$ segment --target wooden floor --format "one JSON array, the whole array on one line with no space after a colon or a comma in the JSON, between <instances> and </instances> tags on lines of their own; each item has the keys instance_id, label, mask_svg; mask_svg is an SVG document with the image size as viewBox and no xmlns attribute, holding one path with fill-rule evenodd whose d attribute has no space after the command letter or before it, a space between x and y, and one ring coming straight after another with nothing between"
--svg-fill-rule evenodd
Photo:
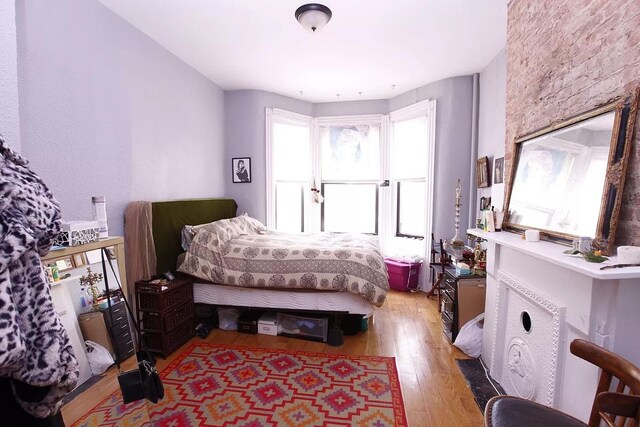
<instances>
[{"instance_id":1,"label":"wooden floor","mask_svg":"<svg viewBox=\"0 0 640 427\"><path fill-rule=\"evenodd\" d=\"M244 334L215 330L208 336L207 341L214 343L344 354L390 356L395 357L401 381L404 400L410 426L481 426L483 422L481 413L465 380L456 365L455 359L465 358L464 354L450 344L444 336L436 302L427 298L424 293L404 293L391 291L383 307L377 310L368 332L345 338L344 346L332 347L325 344L283 337ZM67 404L61 411L68 427L117 389L116 368L110 368L105 378ZM161 370L183 350L179 349L165 360L158 359L158 369ZM123 369L130 369L135 364L135 358L131 358L124 364Z\"/></svg>"}]
</instances>

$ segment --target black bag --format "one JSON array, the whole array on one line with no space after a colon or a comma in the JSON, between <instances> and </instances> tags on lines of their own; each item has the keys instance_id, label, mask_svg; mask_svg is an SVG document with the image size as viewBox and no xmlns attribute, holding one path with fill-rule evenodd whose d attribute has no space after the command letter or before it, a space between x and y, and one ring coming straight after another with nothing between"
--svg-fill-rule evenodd
<instances>
[{"instance_id":1,"label":"black bag","mask_svg":"<svg viewBox=\"0 0 640 427\"><path fill-rule=\"evenodd\" d=\"M140 339L140 349L136 354L138 364L137 369L122 372L121 370L118 375L118 380L125 404L144 399L156 403L164 397L164 388L160 377L155 366L155 360L150 353L144 346L144 340ZM127 301L116 274L111 260L107 255L107 259L122 294L126 308L133 321L137 335L141 338L141 333L132 311ZM103 274L105 285L105 291L107 295L108 307L111 315L111 297L109 291L105 261L106 248L103 248L101 253L102 259ZM120 366L118 362L118 370Z\"/></svg>"},{"instance_id":2,"label":"black bag","mask_svg":"<svg viewBox=\"0 0 640 427\"><path fill-rule=\"evenodd\" d=\"M118 373L118 380L123 397L123 403L129 403L146 398L151 402L156 403L164 397L164 389L159 375L152 360L148 360L147 356L148 352L140 351L136 354L138 361L138 368L128 371Z\"/></svg>"}]
</instances>

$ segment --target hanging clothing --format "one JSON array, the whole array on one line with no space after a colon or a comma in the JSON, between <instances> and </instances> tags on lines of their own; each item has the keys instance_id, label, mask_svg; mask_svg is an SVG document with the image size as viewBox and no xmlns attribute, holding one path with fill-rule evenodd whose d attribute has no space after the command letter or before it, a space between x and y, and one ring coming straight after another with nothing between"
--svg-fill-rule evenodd
<instances>
[{"instance_id":1,"label":"hanging clothing","mask_svg":"<svg viewBox=\"0 0 640 427\"><path fill-rule=\"evenodd\" d=\"M47 253L60 229L60 207L50 191L38 176L28 168L27 162L11 150L0 136L0 379L9 380L17 403L27 412L38 418L44 418L57 414L61 406L63 396L75 387L79 373L79 367L67 334L54 308L49 286L39 257Z\"/></svg>"}]
</instances>

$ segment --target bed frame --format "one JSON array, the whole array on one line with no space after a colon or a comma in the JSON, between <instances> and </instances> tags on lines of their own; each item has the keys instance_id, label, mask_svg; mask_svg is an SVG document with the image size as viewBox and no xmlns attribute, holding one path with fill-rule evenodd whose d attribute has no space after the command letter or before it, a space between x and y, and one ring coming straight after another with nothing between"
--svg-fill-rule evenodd
<instances>
[{"instance_id":1,"label":"bed frame","mask_svg":"<svg viewBox=\"0 0 640 427\"><path fill-rule=\"evenodd\" d=\"M240 287L198 282L195 278L194 287L194 302L200 303L286 310L360 314L368 317L373 314L374 307L359 296L346 292L311 291L303 290L281 290ZM183 252L181 245L181 230L186 225L196 225L236 216L237 204L233 199L199 199L152 203L153 236L157 260L157 273L161 274L167 271L175 271L178 255Z\"/></svg>"}]
</instances>

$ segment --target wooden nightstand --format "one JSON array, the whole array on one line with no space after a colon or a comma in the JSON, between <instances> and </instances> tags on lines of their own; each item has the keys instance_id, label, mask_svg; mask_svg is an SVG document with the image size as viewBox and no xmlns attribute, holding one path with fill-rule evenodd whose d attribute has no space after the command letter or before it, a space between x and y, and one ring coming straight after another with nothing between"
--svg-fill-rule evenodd
<instances>
[{"instance_id":1,"label":"wooden nightstand","mask_svg":"<svg viewBox=\"0 0 640 427\"><path fill-rule=\"evenodd\" d=\"M137 315L143 340L148 349L165 357L187 341L194 335L194 308L192 279L186 276L178 276L172 281L165 280L158 283L151 283L155 280L147 281L139 281L135 284L137 300Z\"/></svg>"}]
</instances>

